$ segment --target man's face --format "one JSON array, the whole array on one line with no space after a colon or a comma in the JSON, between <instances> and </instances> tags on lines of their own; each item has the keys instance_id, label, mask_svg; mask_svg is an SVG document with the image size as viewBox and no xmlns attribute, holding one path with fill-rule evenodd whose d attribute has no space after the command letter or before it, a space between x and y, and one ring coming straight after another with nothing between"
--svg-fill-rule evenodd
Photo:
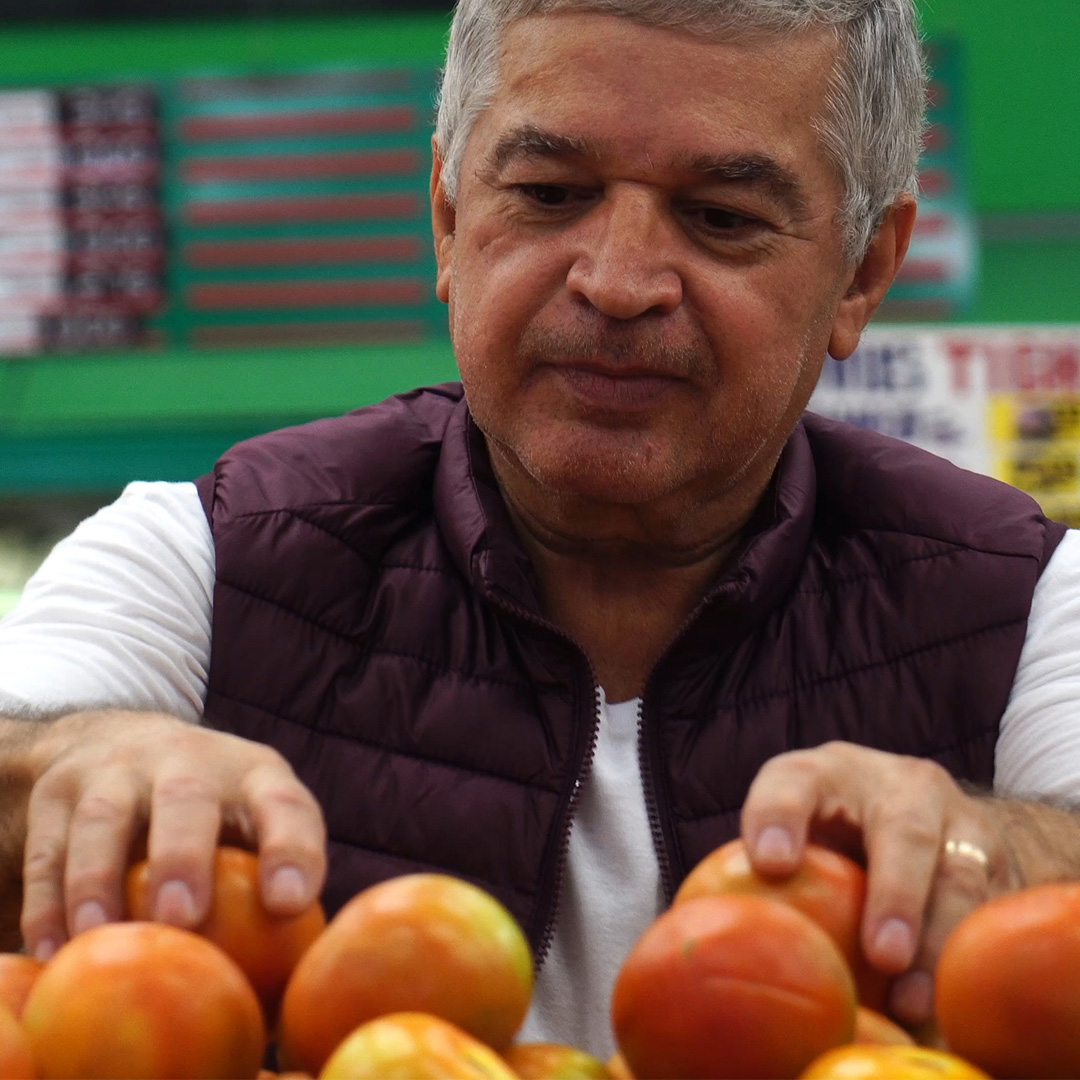
<instances>
[{"instance_id":1,"label":"man's face","mask_svg":"<svg viewBox=\"0 0 1080 1080\"><path fill-rule=\"evenodd\" d=\"M676 493L707 499L740 483L763 483L813 387L853 271L845 266L836 214L842 190L813 126L822 115L837 48L834 36L819 31L791 39L719 42L595 12L525 17L503 34L498 92L475 125L464 155L455 210L443 206L437 185L435 220L440 296L449 303L452 339L471 410L488 439L498 466L554 495L615 504L641 504Z\"/></svg>"}]
</instances>

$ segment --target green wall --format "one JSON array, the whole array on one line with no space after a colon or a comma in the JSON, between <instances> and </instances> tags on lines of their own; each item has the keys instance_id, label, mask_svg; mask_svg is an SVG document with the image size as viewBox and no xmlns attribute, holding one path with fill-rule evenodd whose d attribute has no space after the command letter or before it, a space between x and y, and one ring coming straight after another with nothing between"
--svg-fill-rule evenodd
<instances>
[{"instance_id":1,"label":"green wall","mask_svg":"<svg viewBox=\"0 0 1080 1080\"><path fill-rule=\"evenodd\" d=\"M971 170L975 203L980 211L1066 210L1080 212L1080 0L921 0L924 28L929 36L954 35L964 42L968 83L966 106L971 148Z\"/></svg>"},{"instance_id":2,"label":"green wall","mask_svg":"<svg viewBox=\"0 0 1080 1080\"><path fill-rule=\"evenodd\" d=\"M919 0L927 36L956 36L963 44L965 64L965 111L968 133L968 162L973 202L984 223L980 290L975 306L961 319L966 322L1080 322L1080 15L1080 0ZM1024 233L1024 221L1030 214L1037 231Z\"/></svg>"}]
</instances>

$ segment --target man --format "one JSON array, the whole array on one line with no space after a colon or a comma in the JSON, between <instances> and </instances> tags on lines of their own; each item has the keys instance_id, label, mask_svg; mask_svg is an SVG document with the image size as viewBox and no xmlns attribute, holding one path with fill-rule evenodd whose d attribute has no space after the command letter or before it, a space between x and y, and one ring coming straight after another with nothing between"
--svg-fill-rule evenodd
<instances>
[{"instance_id":1,"label":"man","mask_svg":"<svg viewBox=\"0 0 1080 1080\"><path fill-rule=\"evenodd\" d=\"M1077 545L1021 494L906 447L801 415L826 354L849 356L902 261L915 219L914 174L921 125L922 73L911 0L462 0L451 37L431 183L439 284L464 385L423 390L356 414L237 446L197 486L138 485L58 548L0 634L6 866L23 868L22 930L29 950L48 956L67 936L122 914L118 887L131 851L146 837L158 918L190 926L207 904L211 850L222 834L258 846L267 905L293 911L323 888L329 827L328 907L384 876L427 868L461 874L489 888L516 912L542 961L528 1033L608 1052L607 997L620 960L696 860L740 829L760 870L790 873L811 834L865 856L871 881L862 938L869 959L895 979L891 1008L910 1024L930 1016L933 961L949 928L987 895L1080 873L1080 826L1065 809L977 794L966 784L1070 795L1077 791L1074 659L1050 615L1055 598L1077 595Z\"/></svg>"}]
</instances>

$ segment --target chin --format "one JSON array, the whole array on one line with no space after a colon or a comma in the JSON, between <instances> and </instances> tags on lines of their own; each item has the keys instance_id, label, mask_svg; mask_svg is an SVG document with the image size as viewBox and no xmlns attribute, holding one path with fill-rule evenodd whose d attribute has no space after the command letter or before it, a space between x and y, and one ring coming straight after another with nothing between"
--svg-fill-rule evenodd
<instances>
[{"instance_id":1,"label":"chin","mask_svg":"<svg viewBox=\"0 0 1080 1080\"><path fill-rule=\"evenodd\" d=\"M682 479L673 463L654 456L623 452L589 452L568 443L563 445L519 453L518 458L524 469L538 485L555 495L603 503L613 503L626 505L647 503L670 493L678 488Z\"/></svg>"}]
</instances>

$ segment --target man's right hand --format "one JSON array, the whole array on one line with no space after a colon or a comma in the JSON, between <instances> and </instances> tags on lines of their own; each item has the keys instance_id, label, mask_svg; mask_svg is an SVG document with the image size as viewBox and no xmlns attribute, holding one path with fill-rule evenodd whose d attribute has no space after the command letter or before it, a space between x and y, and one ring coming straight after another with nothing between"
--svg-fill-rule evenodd
<instances>
[{"instance_id":1,"label":"man's right hand","mask_svg":"<svg viewBox=\"0 0 1080 1080\"><path fill-rule=\"evenodd\" d=\"M320 893L326 873L326 833L320 806L280 754L265 745L200 727L161 714L100 712L75 714L50 723L48 734L37 741L39 769L29 798L23 876L22 933L27 951L44 960L75 933L124 917L123 882L133 852L144 838L150 865L150 891L155 919L185 927L197 925L209 907L214 850L222 838L237 839L258 851L263 900L269 910L289 915L309 905Z\"/></svg>"}]
</instances>

